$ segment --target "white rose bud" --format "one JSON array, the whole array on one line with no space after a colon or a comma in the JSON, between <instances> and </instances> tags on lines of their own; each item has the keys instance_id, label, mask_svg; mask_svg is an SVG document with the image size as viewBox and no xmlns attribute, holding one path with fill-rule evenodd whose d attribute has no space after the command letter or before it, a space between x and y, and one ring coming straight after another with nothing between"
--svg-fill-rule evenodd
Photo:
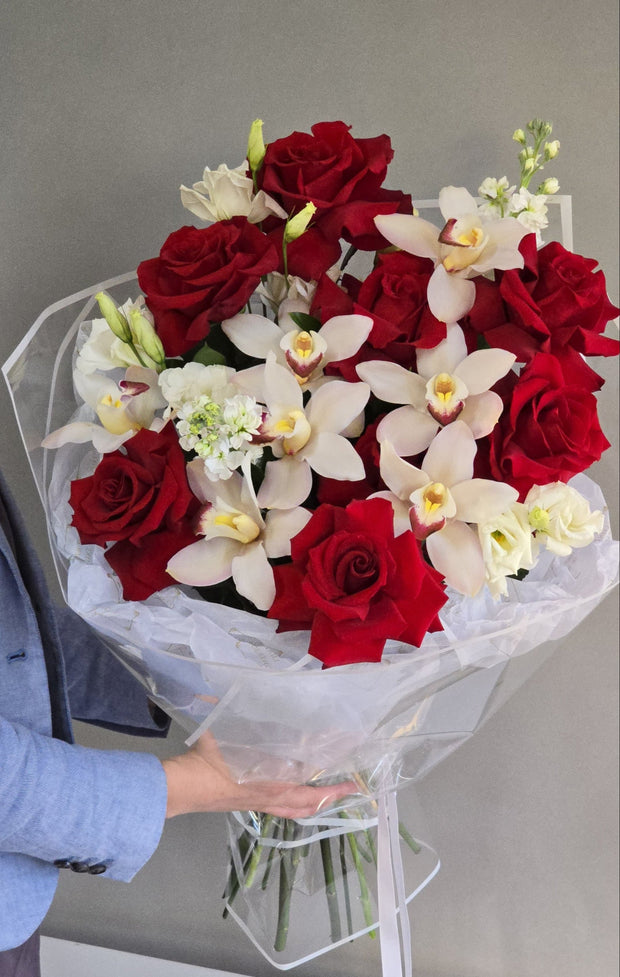
<instances>
[{"instance_id":1,"label":"white rose bud","mask_svg":"<svg viewBox=\"0 0 620 977\"><path fill-rule=\"evenodd\" d=\"M587 500L572 487L560 482L557 482L542 486L534 486L527 495L525 502L529 515L529 523L536 532L537 539L544 543L550 551L557 555L568 556L574 548L581 548L589 545L597 534L601 532L604 520L603 513L599 511L592 512Z\"/></svg>"},{"instance_id":2,"label":"white rose bud","mask_svg":"<svg viewBox=\"0 0 620 977\"><path fill-rule=\"evenodd\" d=\"M517 574L519 570L530 570L535 565L538 547L528 520L528 509L523 503L516 503L510 510L478 526L478 533L482 549L485 566L486 582L492 595L496 599L501 595L507 595L506 577Z\"/></svg>"}]
</instances>

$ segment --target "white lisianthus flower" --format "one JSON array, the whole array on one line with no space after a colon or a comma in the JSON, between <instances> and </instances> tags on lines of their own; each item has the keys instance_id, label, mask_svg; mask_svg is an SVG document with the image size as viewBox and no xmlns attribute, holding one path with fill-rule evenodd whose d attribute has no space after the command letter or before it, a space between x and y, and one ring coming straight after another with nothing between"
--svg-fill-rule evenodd
<instances>
[{"instance_id":1,"label":"white lisianthus flower","mask_svg":"<svg viewBox=\"0 0 620 977\"><path fill-rule=\"evenodd\" d=\"M544 543L548 549L556 555L567 556L571 553L572 549L585 547L591 543L596 535L602 531L604 520L602 511L591 511L588 501L571 486L559 481L542 486L533 486L525 500L530 525L536 532L537 539Z\"/></svg>"},{"instance_id":2,"label":"white lisianthus flower","mask_svg":"<svg viewBox=\"0 0 620 977\"><path fill-rule=\"evenodd\" d=\"M248 165L245 160L241 165L231 170L226 164L222 164L214 171L207 167L204 172L202 181L195 183L191 189L181 185L181 199L183 206L196 216L206 221L213 222L228 219L235 216L244 216L252 223L258 223L273 214L285 220L288 215L272 198L261 190L255 193L252 179L247 176Z\"/></svg>"},{"instance_id":3,"label":"white lisianthus flower","mask_svg":"<svg viewBox=\"0 0 620 977\"><path fill-rule=\"evenodd\" d=\"M138 343L134 342L140 356L142 364L129 344L124 342L113 333L105 318L92 320L90 333L79 350L75 366L76 370L83 374L92 374L98 371L108 371L120 367L125 368L138 365L156 370L157 365L144 351ZM137 300L128 299L119 309L129 323L132 312L138 312L153 325L153 316L144 304L144 297L140 295Z\"/></svg>"},{"instance_id":4,"label":"white lisianthus flower","mask_svg":"<svg viewBox=\"0 0 620 977\"><path fill-rule=\"evenodd\" d=\"M522 503L515 503L510 509L493 518L478 524L478 534L481 545L485 569L486 583L494 599L507 595L506 577L517 574L521 570L531 570L536 563L538 544L528 519L528 507Z\"/></svg>"},{"instance_id":5,"label":"white lisianthus flower","mask_svg":"<svg viewBox=\"0 0 620 977\"><path fill-rule=\"evenodd\" d=\"M508 206L510 212L527 230L538 234L542 230L548 226L547 208L546 203L547 198L545 194L532 194L527 188L522 188L510 198Z\"/></svg>"}]
</instances>

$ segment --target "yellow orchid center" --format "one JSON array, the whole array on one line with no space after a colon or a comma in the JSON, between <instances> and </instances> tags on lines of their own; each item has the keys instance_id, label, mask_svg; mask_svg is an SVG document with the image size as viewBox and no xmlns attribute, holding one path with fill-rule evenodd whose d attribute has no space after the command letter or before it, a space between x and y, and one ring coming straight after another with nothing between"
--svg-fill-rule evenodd
<instances>
[{"instance_id":1,"label":"yellow orchid center","mask_svg":"<svg viewBox=\"0 0 620 977\"><path fill-rule=\"evenodd\" d=\"M240 542L246 544L251 542L259 536L260 532L260 528L252 518L246 514L241 512L219 512L213 520L214 527L225 527L233 531L231 535Z\"/></svg>"},{"instance_id":2,"label":"yellow orchid center","mask_svg":"<svg viewBox=\"0 0 620 977\"><path fill-rule=\"evenodd\" d=\"M273 429L276 435L282 438L282 447L285 454L290 455L297 453L307 444L311 434L311 427L302 409L293 409L279 419L275 424Z\"/></svg>"},{"instance_id":3,"label":"yellow orchid center","mask_svg":"<svg viewBox=\"0 0 620 977\"><path fill-rule=\"evenodd\" d=\"M435 482L429 484L424 491L423 495L425 511L427 515L436 511L445 504L447 497L447 489L441 482Z\"/></svg>"},{"instance_id":4,"label":"yellow orchid center","mask_svg":"<svg viewBox=\"0 0 620 977\"><path fill-rule=\"evenodd\" d=\"M441 373L436 376L434 384L434 391L437 398L442 402L446 404L449 403L456 390L456 382L449 373Z\"/></svg>"},{"instance_id":5,"label":"yellow orchid center","mask_svg":"<svg viewBox=\"0 0 620 977\"><path fill-rule=\"evenodd\" d=\"M126 433L131 430L138 430L140 426L135 420L129 417L126 412L126 406L120 398L114 398L109 393L103 397L99 401L96 408L97 415L103 427L109 432L115 435L120 435Z\"/></svg>"},{"instance_id":6,"label":"yellow orchid center","mask_svg":"<svg viewBox=\"0 0 620 977\"><path fill-rule=\"evenodd\" d=\"M314 346L311 334L305 331L300 331L294 341L293 348L296 355L302 359L306 359L313 353Z\"/></svg>"}]
</instances>

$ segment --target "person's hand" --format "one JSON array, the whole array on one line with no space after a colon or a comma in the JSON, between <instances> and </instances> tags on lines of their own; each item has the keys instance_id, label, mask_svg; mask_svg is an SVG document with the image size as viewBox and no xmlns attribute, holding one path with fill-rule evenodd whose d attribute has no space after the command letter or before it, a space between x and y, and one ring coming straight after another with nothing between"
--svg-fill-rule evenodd
<instances>
[{"instance_id":1,"label":"person's hand","mask_svg":"<svg viewBox=\"0 0 620 977\"><path fill-rule=\"evenodd\" d=\"M359 788L354 781L328 786L313 786L277 781L248 781L240 784L234 780L218 749L214 739L208 731L184 754L162 761L168 784L167 818L186 813L203 812L224 812L238 810L252 810L287 818L302 818L314 815L322 809L327 809L344 796L358 792Z\"/></svg>"}]
</instances>

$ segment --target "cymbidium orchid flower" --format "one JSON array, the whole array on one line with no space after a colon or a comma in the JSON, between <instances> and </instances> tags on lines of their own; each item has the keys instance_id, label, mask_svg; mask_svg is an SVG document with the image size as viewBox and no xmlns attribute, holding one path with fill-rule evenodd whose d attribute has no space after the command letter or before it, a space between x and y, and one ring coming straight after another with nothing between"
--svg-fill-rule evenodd
<instances>
[{"instance_id":1,"label":"cymbidium orchid flower","mask_svg":"<svg viewBox=\"0 0 620 977\"><path fill-rule=\"evenodd\" d=\"M266 467L265 477L257 496L262 508L292 509L306 500L312 488L312 470L324 477L357 481L365 476L363 462L349 441L341 434L364 409L371 391L365 383L349 383L337 380L325 384L313 393L308 404L304 407L302 389L294 376L288 369L276 363L274 353L269 353L263 371L263 393L261 399L267 406L267 417L261 433L270 440L271 449L278 460L269 462Z\"/></svg>"},{"instance_id":2,"label":"cymbidium orchid flower","mask_svg":"<svg viewBox=\"0 0 620 977\"><path fill-rule=\"evenodd\" d=\"M518 498L518 492L509 485L484 479L472 478L476 444L470 429L458 419L440 431L432 442L419 469L399 457L390 442L384 441L381 446L380 472L389 491L376 494L391 500L394 509L396 534L411 528L417 538L425 541L429 560L444 576L448 584L461 593L474 597L485 582L485 566L481 545L476 532L469 524L483 523L509 509Z\"/></svg>"},{"instance_id":3,"label":"cymbidium orchid flower","mask_svg":"<svg viewBox=\"0 0 620 977\"><path fill-rule=\"evenodd\" d=\"M87 405L96 413L100 423L80 421L74 421L49 434L41 443L48 448L57 448L67 443L84 443L90 440L97 451L107 453L115 450L142 428L160 430L164 425L164 420L156 415L156 411L166 405L159 389L157 372L133 365L127 369L124 379L118 384L109 377L98 374L83 374L76 370L74 374L74 381L77 392Z\"/></svg>"},{"instance_id":4,"label":"cymbidium orchid flower","mask_svg":"<svg viewBox=\"0 0 620 977\"><path fill-rule=\"evenodd\" d=\"M182 205L196 216L206 221L213 222L228 219L235 216L246 216L249 222L257 223L273 215L285 220L288 215L268 194L261 190L255 193L252 179L247 176L248 165L245 160L241 165L231 170L226 164L221 164L215 171L207 167L204 172L203 180L193 184L192 189L180 186Z\"/></svg>"},{"instance_id":5,"label":"cymbidium orchid flower","mask_svg":"<svg viewBox=\"0 0 620 977\"><path fill-rule=\"evenodd\" d=\"M475 284L469 279L492 269L523 268L523 258L518 249L519 243L528 230L512 217L492 219L478 210L474 197L463 187L447 186L440 191L439 206L446 223L441 231L423 218L402 214L378 215L375 219L375 224L382 235L392 244L407 252L435 261L435 269L429 281L427 292L429 309L437 319L448 323L455 322L470 310L475 300Z\"/></svg>"},{"instance_id":6,"label":"cymbidium orchid flower","mask_svg":"<svg viewBox=\"0 0 620 977\"><path fill-rule=\"evenodd\" d=\"M488 435L495 426L504 406L500 396L489 389L508 372L515 361L515 355L500 349L483 349L468 355L463 332L457 324L448 324L446 339L433 349L417 349L418 375L390 361L368 361L357 366L357 372L361 379L367 382L375 396L388 403L405 404L384 417L377 429L377 440L389 440L401 457L413 456L426 449L439 429L459 418L467 425L476 439Z\"/></svg>"},{"instance_id":7,"label":"cymbidium orchid flower","mask_svg":"<svg viewBox=\"0 0 620 977\"><path fill-rule=\"evenodd\" d=\"M187 466L188 480L193 493L206 505L198 521L197 533L203 538L176 553L167 565L167 572L178 581L193 586L208 586L222 582L232 576L238 593L250 600L259 610L268 610L275 598L275 584L270 560L290 555L290 542L310 519L312 513L302 508L267 512L263 519L249 476L249 465L245 466L244 476L235 471L227 481L212 482L207 476L200 461L196 459Z\"/></svg>"},{"instance_id":8,"label":"cymbidium orchid flower","mask_svg":"<svg viewBox=\"0 0 620 977\"><path fill-rule=\"evenodd\" d=\"M269 353L273 353L278 364L289 369L303 389L312 389L313 382L323 377L324 367L331 362L347 359L356 353L367 338L374 322L370 317L358 315L345 315L333 317L323 324L319 332L300 329L288 316L286 322L277 324L260 315L242 313L222 323L222 330L238 349L254 358L266 360ZM240 380L247 389L253 375L261 382L262 372L260 367L241 371Z\"/></svg>"}]
</instances>

